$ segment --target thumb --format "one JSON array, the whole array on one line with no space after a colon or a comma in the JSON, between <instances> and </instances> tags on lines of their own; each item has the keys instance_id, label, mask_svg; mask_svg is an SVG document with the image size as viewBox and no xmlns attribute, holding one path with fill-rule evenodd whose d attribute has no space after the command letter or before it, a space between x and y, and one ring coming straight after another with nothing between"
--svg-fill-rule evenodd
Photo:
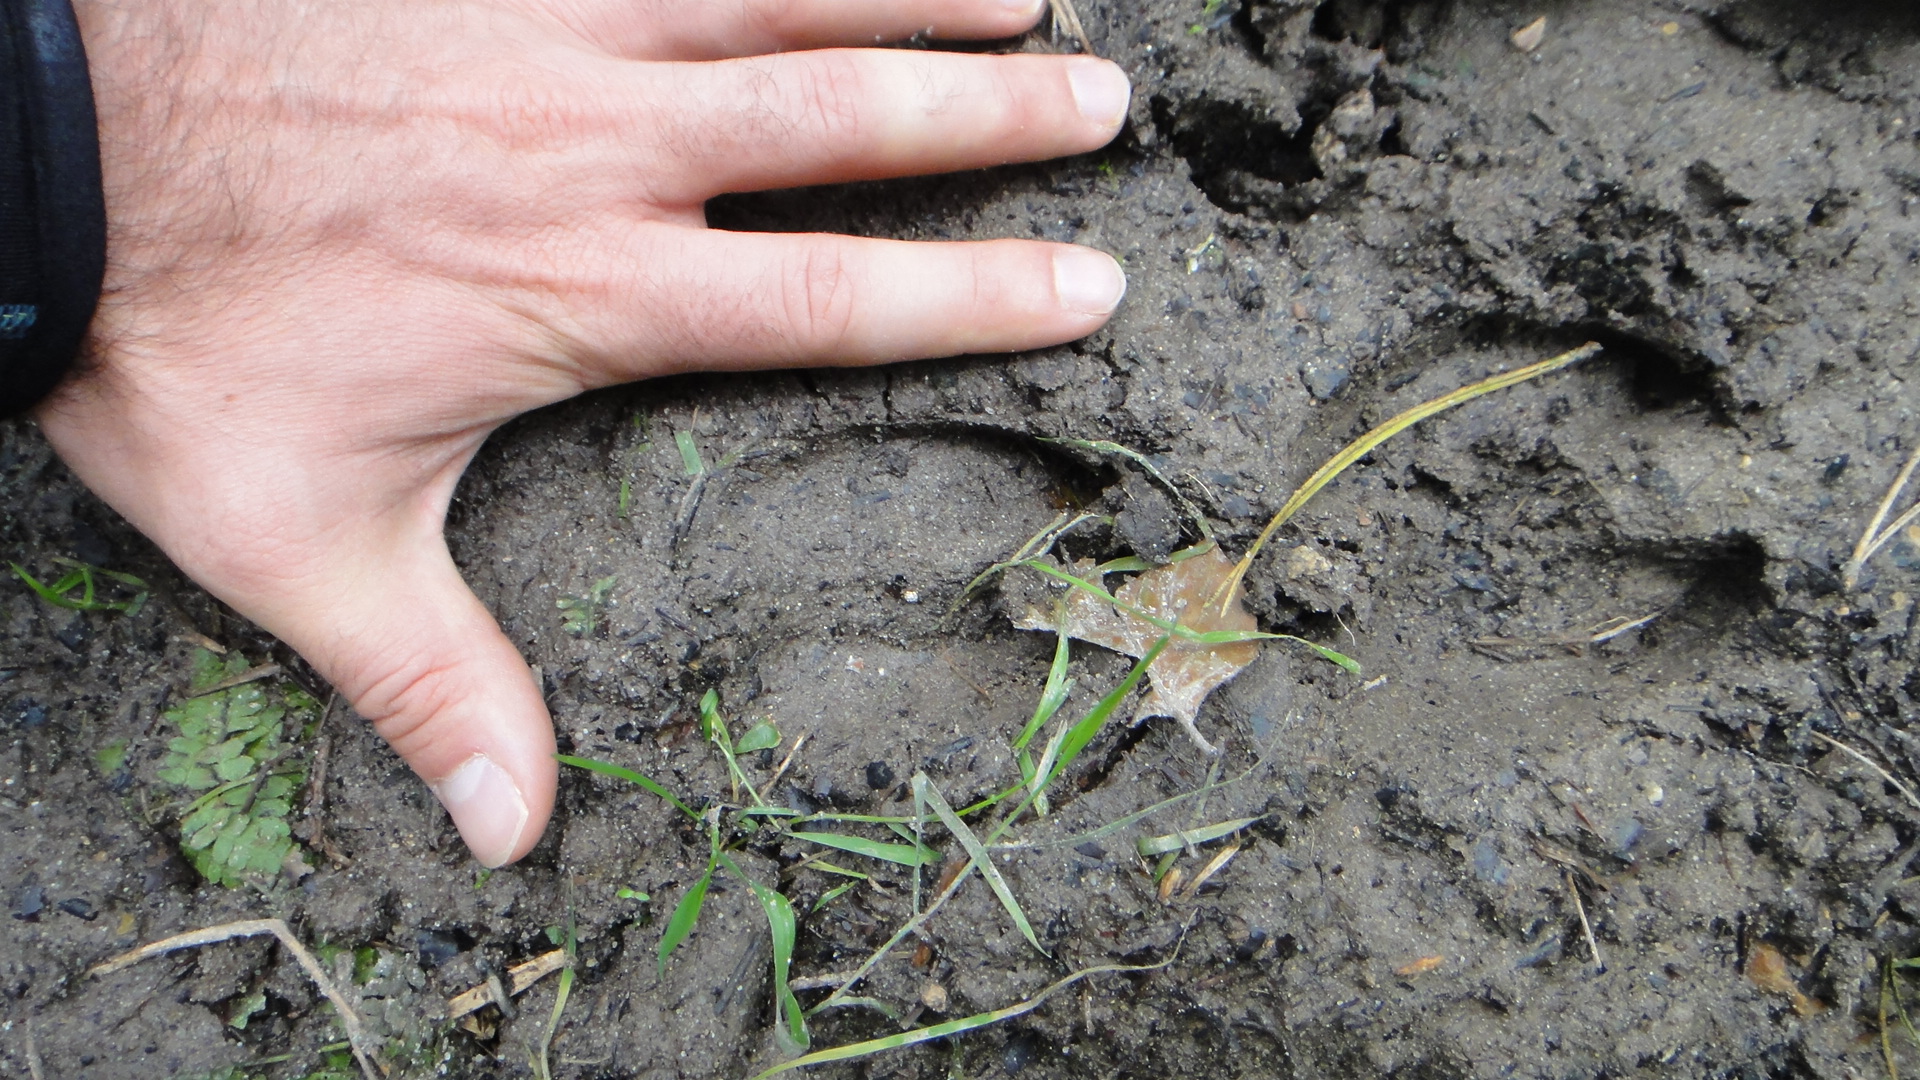
<instances>
[{"instance_id":1,"label":"thumb","mask_svg":"<svg viewBox=\"0 0 1920 1080\"><path fill-rule=\"evenodd\" d=\"M324 576L319 588L297 590L312 601L287 610L268 627L316 666L426 782L449 813L472 854L483 865L495 868L520 858L537 843L550 815L557 781L553 725L531 670L462 578L437 531L371 562L360 559Z\"/></svg>"}]
</instances>

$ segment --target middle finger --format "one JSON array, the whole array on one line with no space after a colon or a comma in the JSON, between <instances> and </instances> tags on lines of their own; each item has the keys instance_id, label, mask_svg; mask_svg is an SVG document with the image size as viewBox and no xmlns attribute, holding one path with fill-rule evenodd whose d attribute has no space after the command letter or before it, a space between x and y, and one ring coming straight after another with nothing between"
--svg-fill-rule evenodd
<instances>
[{"instance_id":1,"label":"middle finger","mask_svg":"<svg viewBox=\"0 0 1920 1080\"><path fill-rule=\"evenodd\" d=\"M640 143L651 162L648 192L661 206L692 206L719 194L961 170L1087 152L1112 140L1125 117L1131 88L1119 66L1090 57L972 55L881 50L819 50L719 62L645 65L646 78L660 81L626 100L651 102L632 128L652 133ZM677 107L659 108L663 90Z\"/></svg>"}]
</instances>

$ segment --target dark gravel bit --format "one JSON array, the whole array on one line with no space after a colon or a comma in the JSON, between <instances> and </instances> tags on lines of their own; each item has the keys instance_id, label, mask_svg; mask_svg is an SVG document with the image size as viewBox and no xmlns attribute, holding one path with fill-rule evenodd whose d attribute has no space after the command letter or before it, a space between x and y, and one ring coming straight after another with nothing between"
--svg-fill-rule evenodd
<instances>
[{"instance_id":1,"label":"dark gravel bit","mask_svg":"<svg viewBox=\"0 0 1920 1080\"><path fill-rule=\"evenodd\" d=\"M36 884L29 884L21 889L17 896L12 912L13 918L24 921L37 921L40 914L45 909L44 888Z\"/></svg>"},{"instance_id":2,"label":"dark gravel bit","mask_svg":"<svg viewBox=\"0 0 1920 1080\"><path fill-rule=\"evenodd\" d=\"M86 921L93 921L97 916L97 912L88 900L80 897L74 897L62 901L57 905L60 911Z\"/></svg>"},{"instance_id":3,"label":"dark gravel bit","mask_svg":"<svg viewBox=\"0 0 1920 1080\"><path fill-rule=\"evenodd\" d=\"M881 790L889 787L895 783L896 777L894 770L886 763L881 761L874 761L865 766L865 779L870 789Z\"/></svg>"},{"instance_id":4,"label":"dark gravel bit","mask_svg":"<svg viewBox=\"0 0 1920 1080\"><path fill-rule=\"evenodd\" d=\"M454 935L433 930L422 930L417 934L416 941L421 965L428 968L435 968L453 958L462 951L462 945Z\"/></svg>"}]
</instances>

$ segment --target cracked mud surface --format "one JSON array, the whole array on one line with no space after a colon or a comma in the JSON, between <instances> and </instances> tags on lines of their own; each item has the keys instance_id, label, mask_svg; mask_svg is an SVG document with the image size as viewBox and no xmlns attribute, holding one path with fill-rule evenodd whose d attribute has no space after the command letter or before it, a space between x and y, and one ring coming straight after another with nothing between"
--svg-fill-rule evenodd
<instances>
[{"instance_id":1,"label":"cracked mud surface","mask_svg":"<svg viewBox=\"0 0 1920 1080\"><path fill-rule=\"evenodd\" d=\"M1008 744L1033 710L1052 646L1012 627L994 589L947 615L965 583L1073 504L1121 517L1068 543L1075 556L1165 552L1194 538L1171 501L1129 467L1042 439L1112 440L1151 455L1237 553L1301 478L1366 426L1470 380L1597 339L1601 358L1468 405L1386 445L1312 502L1254 567L1249 604L1265 628L1332 644L1366 665L1362 678L1276 646L1212 698L1199 720L1237 782L1207 799L1204 821L1259 816L1238 856L1201 890L1162 903L1131 842L1189 824L1187 806L1090 843L1010 854L1003 868L1052 957L1039 957L977 882L929 926L929 965L883 962L866 993L905 1009L938 980L951 1018L1014 1003L1077 967L1179 957L1157 973L1100 977L1019 1020L956 1041L823 1070L830 1076L1293 1077L1867 1076L1881 1074L1878 964L1920 952L1920 806L1827 740L1857 748L1911 788L1920 769L1920 541L1893 544L1848 591L1839 569L1919 431L1920 21L1904 3L1554 2L1541 47L1521 54L1507 34L1539 12L1468 0L1229 0L1203 22L1199 3L1079 0L1093 44L1137 80L1130 132L1101 155L980 175L725 201L717 225L928 238L1039 236L1095 244L1125 259L1132 291L1109 329L1042 355L745 378L678 380L597 395L523 420L491 442L461 490L450 527L456 556L546 680L563 747L645 771L691 799L727 798L727 776L691 726L698 695L716 687L728 713L811 734L775 795L795 805L910 813L903 782L922 767L956 806L1018 779ZM584 964L557 1048L558 1076L740 1077L776 1061L757 904L726 879L662 979L653 958L668 908L705 865L706 839L640 790L570 772L549 836L526 863L482 882L424 789L351 717L331 717L326 829L348 858L272 895L198 887L158 812L156 706L184 681L192 632L264 658L273 646L199 594L59 469L31 429L8 428L0 445L0 502L9 557L70 554L154 580L157 600L136 617L67 614L6 589L0 762L0 900L43 905L0 939L0 1063L24 1076L29 1026L48 1077L188 1075L290 1053L253 1074L303 1077L336 1030L291 961L263 943L223 946L87 981L85 967L129 944L232 918L285 915L306 939L382 950L360 991L375 1029L418 1041L433 1002L539 951L573 911ZM1171 722L1157 720L1093 744L1036 840L1074 835L1201 785L1209 764ZM802 920L796 975L846 970L910 911L906 875L886 873ZM520 1076L553 998L543 985L491 1041L448 1035L421 1057L455 1076ZM742 866L809 908L837 878L778 872L807 854L796 843L747 849ZM1075 647L1076 716L1127 670L1117 656ZM879 1012L845 1009L816 1021L817 1046L897 1031ZM597 630L569 636L555 601L616 577ZM1745 977L1748 960L1771 948L1814 1009ZM694 501L672 435L684 430L718 464ZM1609 618L1648 623L1601 644L1566 644ZM267 1008L242 1031L225 1025L238 1000L263 989ZM96 747L130 739L128 770L103 775ZM1606 968L1597 971L1569 888L1577 888ZM651 923L619 887L655 896Z\"/></svg>"}]
</instances>

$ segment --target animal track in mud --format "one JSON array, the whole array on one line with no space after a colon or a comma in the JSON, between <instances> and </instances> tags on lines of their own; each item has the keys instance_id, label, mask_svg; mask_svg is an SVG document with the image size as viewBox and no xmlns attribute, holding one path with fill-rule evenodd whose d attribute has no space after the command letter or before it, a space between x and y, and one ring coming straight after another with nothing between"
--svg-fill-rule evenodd
<instances>
[{"instance_id":1,"label":"animal track in mud","mask_svg":"<svg viewBox=\"0 0 1920 1080\"><path fill-rule=\"evenodd\" d=\"M1178 110L1163 98L1154 100L1155 125L1168 134L1177 153L1188 163L1194 182L1217 207L1243 213L1259 202L1271 203L1282 193L1269 186L1296 187L1324 176L1311 151L1314 132L1331 111L1330 101L1318 109L1304 108L1299 125L1291 131L1278 119L1259 116L1252 105L1239 101L1205 98Z\"/></svg>"}]
</instances>

